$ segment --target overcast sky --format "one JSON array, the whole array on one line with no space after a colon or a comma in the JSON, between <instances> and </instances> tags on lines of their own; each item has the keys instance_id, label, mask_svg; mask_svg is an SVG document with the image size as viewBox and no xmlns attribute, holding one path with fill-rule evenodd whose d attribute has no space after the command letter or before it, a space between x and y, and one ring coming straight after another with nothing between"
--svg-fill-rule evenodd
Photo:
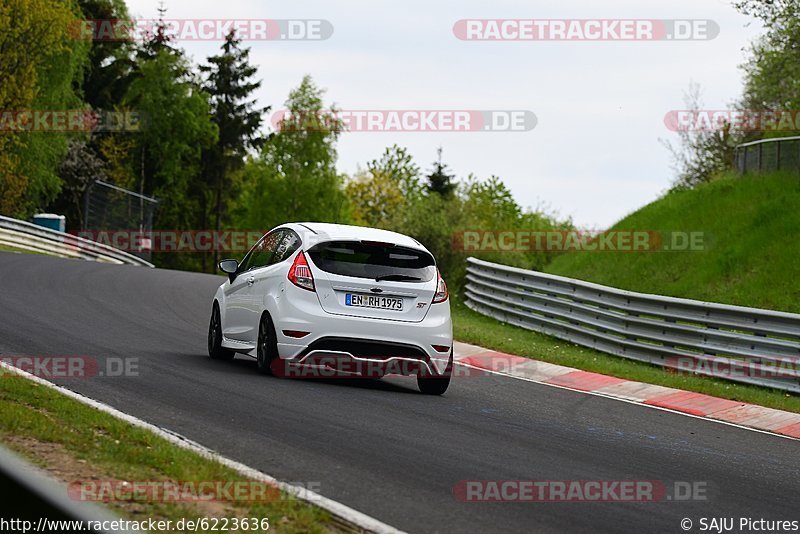
<instances>
[{"instance_id":1,"label":"overcast sky","mask_svg":"<svg viewBox=\"0 0 800 534\"><path fill-rule=\"evenodd\" d=\"M345 132L338 145L340 171L351 173L382 153L384 147L395 144L407 147L423 170L429 169L441 145L445 161L460 179L472 172L481 177L500 175L523 206L544 205L584 227L603 228L663 193L673 178L668 151L658 141L678 138L663 125L666 112L683 108L683 95L691 82L700 84L706 109L726 109L741 92L744 52L762 28L737 12L725 0L572 0L559 2L529 1L335 1L271 2L264 0L167 0L167 18L216 19L325 19L333 25L333 36L323 41L246 41L264 86L256 93L260 103L281 110L289 92L308 73L326 91L326 101L344 109L406 110L410 109L531 110L539 121L534 129L524 132ZM458 40L452 30L458 19L504 19L710 19L719 24L720 34L713 40L628 42L543 41L497 42ZM184 41L177 43L197 61L217 51L220 42ZM132 17L155 18L159 0L127 0Z\"/></svg>"}]
</instances>

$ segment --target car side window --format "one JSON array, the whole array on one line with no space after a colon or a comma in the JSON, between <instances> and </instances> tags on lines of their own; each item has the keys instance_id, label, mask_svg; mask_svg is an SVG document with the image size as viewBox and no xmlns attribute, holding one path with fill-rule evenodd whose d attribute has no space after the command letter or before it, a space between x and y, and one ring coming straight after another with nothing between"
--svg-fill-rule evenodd
<instances>
[{"instance_id":1,"label":"car side window","mask_svg":"<svg viewBox=\"0 0 800 534\"><path fill-rule=\"evenodd\" d=\"M264 236L252 251L247 265L246 270L251 270L267 266L272 264L278 247L282 240L285 230L277 230Z\"/></svg>"},{"instance_id":2,"label":"car side window","mask_svg":"<svg viewBox=\"0 0 800 534\"><path fill-rule=\"evenodd\" d=\"M258 268L263 267L270 264L280 240L283 230L277 230L266 235L259 240L256 245L252 248L244 259L239 272L246 272Z\"/></svg>"},{"instance_id":3,"label":"car side window","mask_svg":"<svg viewBox=\"0 0 800 534\"><path fill-rule=\"evenodd\" d=\"M251 264L252 258L254 253L256 249L261 243L261 239L258 240L247 253L240 263L238 270L239 273L246 272Z\"/></svg>"},{"instance_id":4,"label":"car side window","mask_svg":"<svg viewBox=\"0 0 800 534\"><path fill-rule=\"evenodd\" d=\"M272 263L278 263L284 261L294 253L301 245L300 238L297 233L292 230L286 229L277 248L275 256Z\"/></svg>"}]
</instances>

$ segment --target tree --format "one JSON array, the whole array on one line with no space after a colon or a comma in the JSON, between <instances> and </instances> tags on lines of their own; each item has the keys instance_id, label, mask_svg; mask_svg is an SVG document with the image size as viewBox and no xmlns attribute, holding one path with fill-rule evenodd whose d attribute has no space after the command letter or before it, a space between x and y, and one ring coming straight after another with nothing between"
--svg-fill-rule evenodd
<instances>
[{"instance_id":1,"label":"tree","mask_svg":"<svg viewBox=\"0 0 800 534\"><path fill-rule=\"evenodd\" d=\"M397 184L404 195L409 198L421 194L423 189L419 179L420 168L414 162L412 157L405 148L395 145L387 147L381 157L372 161L367 164L367 168L370 173L375 176L382 175L392 180Z\"/></svg>"},{"instance_id":2,"label":"tree","mask_svg":"<svg viewBox=\"0 0 800 534\"><path fill-rule=\"evenodd\" d=\"M395 219L398 219L390 229L395 230L415 238L433 253L440 271L452 293L459 286L465 271L466 254L454 244L458 232L464 229L464 204L461 198L456 195L447 198L434 194L417 196L403 206L402 210L397 213Z\"/></svg>"},{"instance_id":3,"label":"tree","mask_svg":"<svg viewBox=\"0 0 800 534\"><path fill-rule=\"evenodd\" d=\"M506 230L515 228L524 210L515 200L509 188L496 175L482 181L471 174L462 185L460 193L463 200L466 218L465 222L474 229Z\"/></svg>"},{"instance_id":4,"label":"tree","mask_svg":"<svg viewBox=\"0 0 800 534\"><path fill-rule=\"evenodd\" d=\"M182 52L174 45L172 36L167 33L167 26L165 21L165 17L167 10L164 4L164 0L161 0L158 9L158 18L154 26L154 30L151 34L148 29L147 38L137 49L136 54L138 62L154 59L160 52L168 52L177 55L182 55Z\"/></svg>"},{"instance_id":5,"label":"tree","mask_svg":"<svg viewBox=\"0 0 800 534\"><path fill-rule=\"evenodd\" d=\"M203 153L204 181L207 187L203 192L201 203L201 226L206 229L208 199L206 191L212 192L214 228L219 232L231 198L235 198L239 193L230 175L243 166L245 157L249 150L262 148L265 140L260 133L262 114L267 113L270 108L256 108L252 93L261 86L261 81L250 81L258 69L249 63L249 49L240 47L241 43L232 29L222 46L222 54L208 58L209 65L200 67L201 71L208 74L204 87L210 98L213 122L217 125L219 133L217 142ZM217 263L217 251L215 251L213 264ZM205 255L202 266L205 271Z\"/></svg>"},{"instance_id":6,"label":"tree","mask_svg":"<svg viewBox=\"0 0 800 534\"><path fill-rule=\"evenodd\" d=\"M676 173L676 177L673 183L673 188L689 188L712 180L723 172L731 168L734 156L735 146L743 141L743 132L733 131L729 122L718 127L714 125L709 129L678 129L679 146L675 147L669 141L661 140L662 144L670 151L673 159L673 169ZM703 108L699 85L692 84L684 97L686 111L694 114Z\"/></svg>"},{"instance_id":7,"label":"tree","mask_svg":"<svg viewBox=\"0 0 800 534\"><path fill-rule=\"evenodd\" d=\"M437 150L438 159L434 164L432 172L427 176L428 182L427 187L429 191L437 194L443 197L448 197L452 195L456 188L453 174L449 173L447 166L442 163L442 149L440 146Z\"/></svg>"},{"instance_id":8,"label":"tree","mask_svg":"<svg viewBox=\"0 0 800 534\"><path fill-rule=\"evenodd\" d=\"M73 38L70 32L71 24L79 15L72 3L66 0L4 0L0 5L0 108L5 126L14 122L14 114L34 109L45 110L65 110L81 106L75 91L80 71L84 66L88 45ZM0 131L0 212L25 217L34 211L42 208L58 194L60 183L55 171L67 148L68 134L55 132Z\"/></svg>"},{"instance_id":9,"label":"tree","mask_svg":"<svg viewBox=\"0 0 800 534\"><path fill-rule=\"evenodd\" d=\"M325 111L322 98L324 92L316 86L310 76L305 76L299 87L291 91L285 104L288 112L278 125L278 131L271 135L265 143L259 157L249 159L242 173L247 188L242 200L239 217L240 225L252 229L268 229L276 224L294 220L310 220L331 222L344 220L347 216L346 198L343 191L343 177L338 174L335 167L337 155L335 144L341 129L334 121L309 127L303 126L307 117L335 116L335 110Z\"/></svg>"},{"instance_id":10,"label":"tree","mask_svg":"<svg viewBox=\"0 0 800 534\"><path fill-rule=\"evenodd\" d=\"M181 53L163 47L153 58L140 61L138 77L132 82L124 103L144 117L141 131L132 136L133 149L128 160L138 181L138 192L159 199L154 218L154 229L193 229L197 223L200 206L197 200L204 188L201 177L201 157L204 150L213 146L217 138L217 126L212 123L208 97L195 78L188 74L188 63ZM199 269L200 257L183 254L160 254L153 258L163 266L187 269Z\"/></svg>"},{"instance_id":11,"label":"tree","mask_svg":"<svg viewBox=\"0 0 800 534\"><path fill-rule=\"evenodd\" d=\"M77 227L84 228L83 213L83 205L84 195L88 187L97 179L105 181L109 178L105 175L106 164L85 140L74 139L70 141L68 152L58 167L58 175L62 182L61 194L56 202L50 207L57 212L66 215L67 221L72 224L77 223Z\"/></svg>"},{"instance_id":12,"label":"tree","mask_svg":"<svg viewBox=\"0 0 800 534\"><path fill-rule=\"evenodd\" d=\"M776 12L768 12L759 14L769 26L766 34L756 41L751 48L750 55L743 67L745 74L745 85L742 104L746 109L780 111L797 110L800 105L800 56L798 52L800 45L800 17L787 14L793 10L787 8ZM781 135L792 135L782 131ZM794 11L800 8L793 6Z\"/></svg>"},{"instance_id":13,"label":"tree","mask_svg":"<svg viewBox=\"0 0 800 534\"><path fill-rule=\"evenodd\" d=\"M355 224L381 228L389 228L396 223L396 216L402 213L402 208L405 204L405 199L397 181L382 171L372 172L360 171L346 186L346 191L351 207L351 216Z\"/></svg>"},{"instance_id":14,"label":"tree","mask_svg":"<svg viewBox=\"0 0 800 534\"><path fill-rule=\"evenodd\" d=\"M84 100L95 110L112 110L121 102L132 79L134 63L132 59L133 47L130 39L95 39L90 44L88 63L83 73L81 86ZM129 21L128 10L123 0L79 0L78 4L81 10L83 19L87 21Z\"/></svg>"},{"instance_id":15,"label":"tree","mask_svg":"<svg viewBox=\"0 0 800 534\"><path fill-rule=\"evenodd\" d=\"M800 129L796 123L800 118L796 111L800 105L800 29L800 4L795 0L739 0L734 5L742 12L760 19L766 25L766 33L752 45L748 59L742 67L745 74L745 85L740 105L743 109L761 112L776 112L777 121L781 126L780 131L771 131L769 127L745 136L745 141L774 136L795 136ZM789 117L794 126L787 128Z\"/></svg>"},{"instance_id":16,"label":"tree","mask_svg":"<svg viewBox=\"0 0 800 534\"><path fill-rule=\"evenodd\" d=\"M406 207L416 199L421 198L423 190L419 180L419 168L405 148L394 145L386 148L380 158L369 161L366 171L360 171L347 183L346 190L350 203L350 210L354 223L383 228L390 228L400 224Z\"/></svg>"},{"instance_id":17,"label":"tree","mask_svg":"<svg viewBox=\"0 0 800 534\"><path fill-rule=\"evenodd\" d=\"M139 76L132 82L125 99L125 105L137 111L143 119L142 129L133 136L134 144L129 161L138 180L138 191L148 196L155 196L160 200L155 217L155 227L162 229L192 228L196 221L197 207L193 201L196 189L201 188L201 153L217 141L217 127L212 123L208 97L201 89L197 80L188 75L188 63L181 53L168 49L161 49L153 57L139 61Z\"/></svg>"},{"instance_id":18,"label":"tree","mask_svg":"<svg viewBox=\"0 0 800 534\"><path fill-rule=\"evenodd\" d=\"M769 28L778 29L784 24L792 20L800 18L800 7L796 0L736 0L733 5L743 13L749 15L754 16L766 24Z\"/></svg>"}]
</instances>

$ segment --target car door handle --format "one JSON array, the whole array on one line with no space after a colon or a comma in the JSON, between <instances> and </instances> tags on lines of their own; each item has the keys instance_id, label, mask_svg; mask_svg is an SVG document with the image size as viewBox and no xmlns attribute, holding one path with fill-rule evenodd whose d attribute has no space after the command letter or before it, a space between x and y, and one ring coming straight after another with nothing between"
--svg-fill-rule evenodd
<instances>
[{"instance_id":1,"label":"car door handle","mask_svg":"<svg viewBox=\"0 0 800 534\"><path fill-rule=\"evenodd\" d=\"M247 279L247 284L250 286L254 284L255 280L256 279L252 276Z\"/></svg>"}]
</instances>

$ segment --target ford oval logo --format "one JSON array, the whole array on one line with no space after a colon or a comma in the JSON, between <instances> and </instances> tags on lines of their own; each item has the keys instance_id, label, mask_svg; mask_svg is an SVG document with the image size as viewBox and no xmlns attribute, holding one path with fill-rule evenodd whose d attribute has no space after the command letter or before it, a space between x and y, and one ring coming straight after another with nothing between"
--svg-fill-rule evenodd
<instances>
[{"instance_id":1,"label":"ford oval logo","mask_svg":"<svg viewBox=\"0 0 800 534\"><path fill-rule=\"evenodd\" d=\"M383 290L380 288L374 287L376 288L371 288L371 290L370 291L374 293L382 293Z\"/></svg>"}]
</instances>

